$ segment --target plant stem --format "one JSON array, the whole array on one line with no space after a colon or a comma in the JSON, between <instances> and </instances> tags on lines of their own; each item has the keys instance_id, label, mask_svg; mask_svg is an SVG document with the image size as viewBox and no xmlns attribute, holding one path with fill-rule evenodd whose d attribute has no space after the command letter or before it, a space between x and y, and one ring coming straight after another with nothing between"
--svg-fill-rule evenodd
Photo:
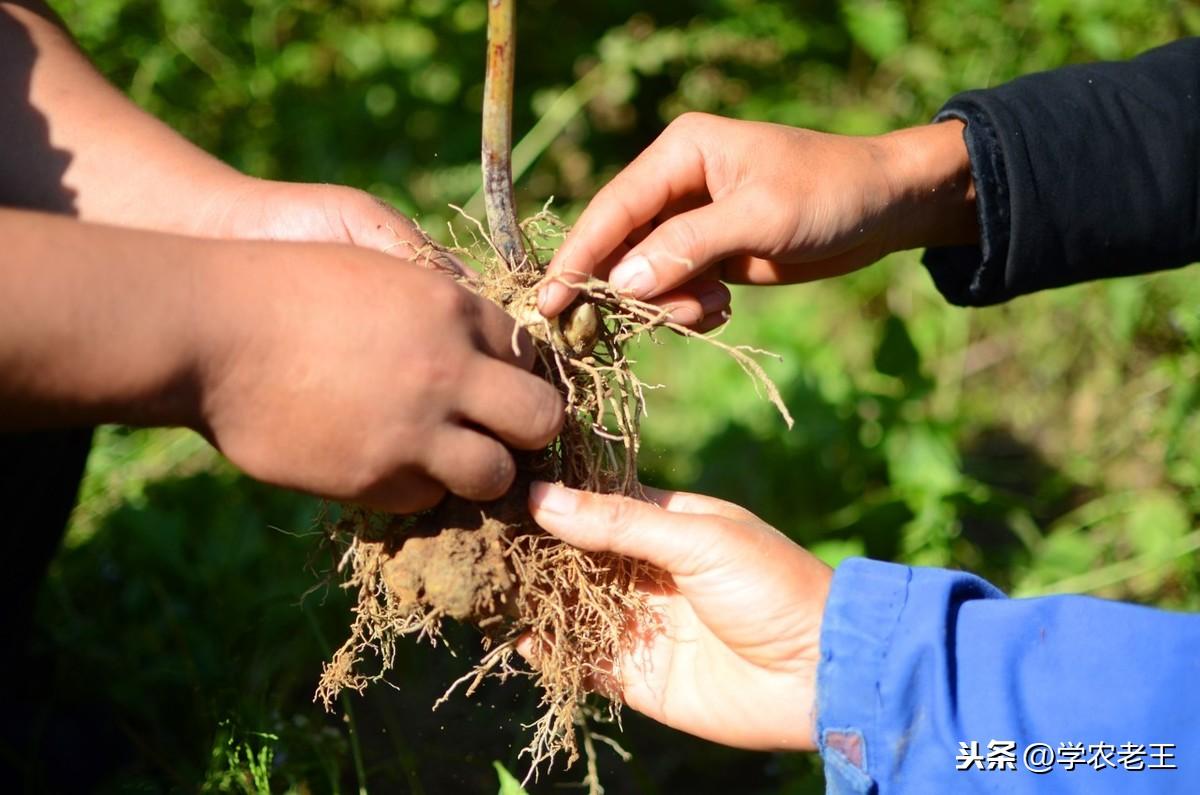
<instances>
[{"instance_id":1,"label":"plant stem","mask_svg":"<svg viewBox=\"0 0 1200 795\"><path fill-rule=\"evenodd\" d=\"M604 67L594 67L572 85L561 92L534 124L513 147L511 158L511 172L513 181L520 180L538 158L544 154L552 143L575 118L579 116L588 103L604 85ZM467 214L477 217L483 209L483 190L482 185L470 198L463 207Z\"/></svg>"},{"instance_id":2,"label":"plant stem","mask_svg":"<svg viewBox=\"0 0 1200 795\"><path fill-rule=\"evenodd\" d=\"M514 208L511 166L512 132L512 109L516 42L515 37L515 0L488 0L488 55L484 90L482 136L482 160L485 206L492 242L511 271L515 271L530 267Z\"/></svg>"}]
</instances>

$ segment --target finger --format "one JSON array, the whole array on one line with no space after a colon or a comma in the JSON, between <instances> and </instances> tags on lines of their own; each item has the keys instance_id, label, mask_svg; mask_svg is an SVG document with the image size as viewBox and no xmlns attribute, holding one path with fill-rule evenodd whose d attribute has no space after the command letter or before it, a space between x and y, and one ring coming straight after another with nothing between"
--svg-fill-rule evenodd
<instances>
[{"instance_id":1,"label":"finger","mask_svg":"<svg viewBox=\"0 0 1200 795\"><path fill-rule=\"evenodd\" d=\"M515 320L496 304L464 289L468 302L467 315L473 321L470 326L474 340L479 349L496 359L528 371L532 368L535 357L532 341L527 332L517 327Z\"/></svg>"},{"instance_id":2,"label":"finger","mask_svg":"<svg viewBox=\"0 0 1200 795\"><path fill-rule=\"evenodd\" d=\"M610 286L643 300L653 298L677 287L694 278L717 261L746 252L754 232L745 226L753 221L755 200L743 192L668 219L631 250L624 261L615 266L609 276Z\"/></svg>"},{"instance_id":3,"label":"finger","mask_svg":"<svg viewBox=\"0 0 1200 795\"><path fill-rule=\"evenodd\" d=\"M683 576L691 575L711 565L711 553L719 537L713 516L671 513L654 504L616 495L603 495L574 490L548 483L536 482L531 486L529 503L532 516L547 532L574 546L591 551L608 551L646 561L670 573Z\"/></svg>"},{"instance_id":4,"label":"finger","mask_svg":"<svg viewBox=\"0 0 1200 795\"><path fill-rule=\"evenodd\" d=\"M704 159L694 141L684 136L663 134L598 193L582 214L564 243L552 260L539 295L539 312L548 317L554 317L567 307L576 293L572 286L585 281L605 258L631 234L650 222L671 203L691 193L706 191Z\"/></svg>"},{"instance_id":5,"label":"finger","mask_svg":"<svg viewBox=\"0 0 1200 795\"><path fill-rule=\"evenodd\" d=\"M434 441L433 447L427 454L427 467L429 474L454 494L469 500L486 501L497 499L505 493L513 482L516 470L514 460L506 448L497 440L477 431L461 426L450 426L443 429Z\"/></svg>"},{"instance_id":6,"label":"finger","mask_svg":"<svg viewBox=\"0 0 1200 795\"><path fill-rule=\"evenodd\" d=\"M841 254L810 262L801 262L787 265L761 258L747 255L731 257L720 264L721 279L732 284L775 285L804 283L842 275L864 267L875 260L858 248Z\"/></svg>"},{"instance_id":7,"label":"finger","mask_svg":"<svg viewBox=\"0 0 1200 795\"><path fill-rule=\"evenodd\" d=\"M657 217L631 231L617 246L595 265L590 275L602 279L606 279L614 266L624 260L631 249L645 239L661 221L679 213L691 210L710 202L709 195L705 191L703 195L690 194L671 201L662 209ZM565 285L572 284L568 279L562 279ZM573 295L574 291L570 290L568 294ZM552 278L547 276L547 281Z\"/></svg>"},{"instance_id":8,"label":"finger","mask_svg":"<svg viewBox=\"0 0 1200 795\"><path fill-rule=\"evenodd\" d=\"M546 381L514 367L492 360L482 359L461 389L460 408L466 418L483 427L513 447L530 450L541 449L557 437L565 418L564 404L558 391Z\"/></svg>"},{"instance_id":9,"label":"finger","mask_svg":"<svg viewBox=\"0 0 1200 795\"><path fill-rule=\"evenodd\" d=\"M730 320L732 314L730 308L726 308L707 315L691 329L694 331L703 334L718 328L726 323Z\"/></svg>"},{"instance_id":10,"label":"finger","mask_svg":"<svg viewBox=\"0 0 1200 795\"><path fill-rule=\"evenodd\" d=\"M679 289L659 297L654 303L670 312L670 321L693 328L707 317L729 307L731 296L729 289L720 282L712 280L701 280L692 282Z\"/></svg>"},{"instance_id":11,"label":"finger","mask_svg":"<svg viewBox=\"0 0 1200 795\"><path fill-rule=\"evenodd\" d=\"M528 664L537 671L544 656L544 649L546 642L534 636L532 632L527 631L519 636L515 644L515 649Z\"/></svg>"},{"instance_id":12,"label":"finger","mask_svg":"<svg viewBox=\"0 0 1200 795\"><path fill-rule=\"evenodd\" d=\"M638 227L629 234L626 239L614 252L621 251L622 254L632 247L640 243L653 231L655 224L651 222L642 225ZM668 209L664 211L670 214L675 214ZM691 206L686 209L692 209Z\"/></svg>"},{"instance_id":13,"label":"finger","mask_svg":"<svg viewBox=\"0 0 1200 795\"><path fill-rule=\"evenodd\" d=\"M672 513L699 514L715 515L736 521L761 521L755 514L737 504L713 497L692 493L660 489L642 485L643 493L647 500Z\"/></svg>"},{"instance_id":14,"label":"finger","mask_svg":"<svg viewBox=\"0 0 1200 795\"><path fill-rule=\"evenodd\" d=\"M584 685L589 691L598 693L611 700L622 699L623 689L614 674L614 666L611 660L601 657L587 661L588 672L584 679ZM539 637L530 632L525 632L516 640L515 649L533 670L541 670L545 660L550 657L556 636L552 633Z\"/></svg>"},{"instance_id":15,"label":"finger","mask_svg":"<svg viewBox=\"0 0 1200 795\"><path fill-rule=\"evenodd\" d=\"M444 497L446 490L441 484L432 478L411 468L406 468L367 491L354 497L352 501L369 508L392 513L405 514L418 512L433 507Z\"/></svg>"},{"instance_id":16,"label":"finger","mask_svg":"<svg viewBox=\"0 0 1200 795\"><path fill-rule=\"evenodd\" d=\"M592 275L600 279L606 279L614 266L624 260L629 250L647 236L654 227L648 224L640 227L632 233L595 266Z\"/></svg>"}]
</instances>

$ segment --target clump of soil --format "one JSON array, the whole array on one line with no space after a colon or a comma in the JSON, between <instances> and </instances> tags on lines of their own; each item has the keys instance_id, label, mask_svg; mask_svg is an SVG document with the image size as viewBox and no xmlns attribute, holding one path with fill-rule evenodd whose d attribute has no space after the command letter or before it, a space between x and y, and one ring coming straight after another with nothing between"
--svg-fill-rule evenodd
<instances>
[{"instance_id":1,"label":"clump of soil","mask_svg":"<svg viewBox=\"0 0 1200 795\"><path fill-rule=\"evenodd\" d=\"M505 548L509 539L509 527L493 518L481 514L478 528L446 527L436 535L410 535L383 564L382 577L385 587L394 594L401 609L416 609L423 603L450 619L480 623L498 614L504 606L510 606L514 591L514 578L506 563Z\"/></svg>"},{"instance_id":2,"label":"clump of soil","mask_svg":"<svg viewBox=\"0 0 1200 795\"><path fill-rule=\"evenodd\" d=\"M466 285L505 308L531 336L538 356L536 372L560 389L568 409L561 436L540 454L518 454L519 477L507 496L486 504L449 497L433 510L414 516L395 516L344 505L330 535L344 547L339 568L359 595L349 638L326 666L316 694L328 708L344 688L360 690L385 676L392 665L396 642L411 634L437 645L443 619L470 622L481 629L483 654L472 672L451 686L438 704L464 683L469 696L487 677L529 676L540 689L542 714L531 727L530 776L563 753L569 766L579 758L580 738L590 757L593 746L588 717L619 721L619 703L588 701L599 673L619 669L631 646L630 626L652 627L659 621L642 596L647 580L666 587L663 575L641 562L607 553L583 552L544 533L533 522L526 508L528 485L534 479L557 481L576 488L639 497L636 466L645 385L633 374L623 349L631 339L663 327L691 336L699 336L668 321L660 308L621 296L600 281L589 282L560 325L536 313L536 286L544 272L538 261L567 230L546 210L521 226L526 238L544 245L531 248L529 267L507 269L481 229L470 247L456 245L455 251L482 263L481 278ZM760 352L700 336L735 358L791 423L776 389L750 354ZM516 642L527 634L538 640L538 666L529 671L516 653ZM589 764L588 785L599 792L593 764Z\"/></svg>"}]
</instances>

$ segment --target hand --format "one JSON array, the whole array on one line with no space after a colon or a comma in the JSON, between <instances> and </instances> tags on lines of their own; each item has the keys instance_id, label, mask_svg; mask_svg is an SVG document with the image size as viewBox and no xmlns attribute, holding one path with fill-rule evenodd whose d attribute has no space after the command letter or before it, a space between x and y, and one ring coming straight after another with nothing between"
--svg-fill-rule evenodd
<instances>
[{"instance_id":1,"label":"hand","mask_svg":"<svg viewBox=\"0 0 1200 795\"><path fill-rule=\"evenodd\" d=\"M659 626L631 628L637 645L601 685L633 708L665 724L720 743L749 749L814 750L815 685L822 614L833 574L828 567L749 512L727 502L699 495L645 489L651 502L587 493L539 482L531 490L530 507L535 520L552 535L586 550L609 551L647 561L670 574L673 589L647 591L647 597L663 618ZM527 639L520 648L536 662L536 639Z\"/></svg>"},{"instance_id":2,"label":"hand","mask_svg":"<svg viewBox=\"0 0 1200 795\"><path fill-rule=\"evenodd\" d=\"M226 239L342 243L382 252L429 267L436 267L463 277L471 273L452 255L438 248L414 222L381 200L363 191L340 185L294 183L252 179L239 174L227 184L222 184L205 203L192 229L196 235Z\"/></svg>"},{"instance_id":3,"label":"hand","mask_svg":"<svg viewBox=\"0 0 1200 795\"><path fill-rule=\"evenodd\" d=\"M10 145L0 148L0 205L61 213L107 225L209 238L347 243L454 270L460 267L452 256L436 252L412 222L367 193L342 186L293 184L249 178L213 157L137 107L97 74L43 1L0 7L0 86L19 90L0 91L0 118L4 118ZM54 130L52 147L48 130Z\"/></svg>"},{"instance_id":4,"label":"hand","mask_svg":"<svg viewBox=\"0 0 1200 795\"><path fill-rule=\"evenodd\" d=\"M435 505L446 489L469 499L486 500L501 497L514 480L515 464L506 446L538 450L558 435L564 408L555 388L528 372L534 359L528 337L514 335L514 322L499 308L442 275L360 249L312 244L212 243L219 255L201 271L195 337L200 343L198 428L250 476L275 484L397 512L409 512Z\"/></svg>"},{"instance_id":5,"label":"hand","mask_svg":"<svg viewBox=\"0 0 1200 795\"><path fill-rule=\"evenodd\" d=\"M552 261L540 297L540 311L549 317L559 314L573 298L570 285L593 275L606 275L613 286L672 309L675 321L704 328L720 322L722 296L717 280L753 284L776 284L806 281L841 274L866 266L892 251L924 245L968 242L977 238L970 170L960 122L951 121L876 137L847 137L771 124L738 121L700 114L687 114L675 120L657 140L594 198Z\"/></svg>"}]
</instances>

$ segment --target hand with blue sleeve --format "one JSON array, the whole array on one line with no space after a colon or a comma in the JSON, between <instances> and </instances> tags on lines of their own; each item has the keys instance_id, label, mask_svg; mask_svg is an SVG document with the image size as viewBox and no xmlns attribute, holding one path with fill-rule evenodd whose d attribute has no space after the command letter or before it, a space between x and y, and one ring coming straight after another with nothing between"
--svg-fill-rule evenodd
<instances>
[{"instance_id":1,"label":"hand with blue sleeve","mask_svg":"<svg viewBox=\"0 0 1200 795\"><path fill-rule=\"evenodd\" d=\"M583 549L613 551L647 561L671 575L673 590L648 592L646 597L662 617L660 626L631 629L634 645L628 657L612 666L596 661L611 673L593 685L648 716L673 727L727 745L758 750L811 750L815 747L813 709L821 618L832 571L824 564L746 510L726 502L700 495L644 489L649 501L593 494L548 484L534 484L529 502L532 515L548 532ZM536 662L537 639L527 638L520 650Z\"/></svg>"},{"instance_id":2,"label":"hand with blue sleeve","mask_svg":"<svg viewBox=\"0 0 1200 795\"><path fill-rule=\"evenodd\" d=\"M986 582L967 574L851 558L835 572L744 509L709 497L648 489L646 502L535 484L529 501L535 519L549 532L584 549L613 551L651 562L670 574L674 588L646 594L661 613L657 626L632 628L634 649L595 686L667 725L725 744L761 750L820 750L826 763L828 792L840 795L903 793L1181 793L1193 791L1200 760L1200 618L1071 595L1012 601ZM523 650L536 661L536 639L528 639Z\"/></svg>"}]
</instances>

